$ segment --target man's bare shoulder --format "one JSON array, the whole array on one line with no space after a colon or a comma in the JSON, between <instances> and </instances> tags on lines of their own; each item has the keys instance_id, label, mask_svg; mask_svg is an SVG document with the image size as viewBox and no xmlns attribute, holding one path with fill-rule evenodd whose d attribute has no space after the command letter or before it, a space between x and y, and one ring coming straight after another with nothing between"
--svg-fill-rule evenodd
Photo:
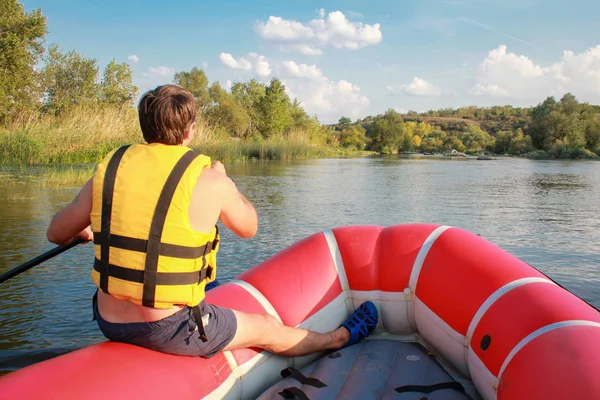
<instances>
[{"instance_id":1,"label":"man's bare shoulder","mask_svg":"<svg viewBox=\"0 0 600 400\"><path fill-rule=\"evenodd\" d=\"M217 190L221 192L231 190L235 186L232 180L226 175L221 172L211 168L205 168L199 176L196 182L195 189L204 190Z\"/></svg>"}]
</instances>

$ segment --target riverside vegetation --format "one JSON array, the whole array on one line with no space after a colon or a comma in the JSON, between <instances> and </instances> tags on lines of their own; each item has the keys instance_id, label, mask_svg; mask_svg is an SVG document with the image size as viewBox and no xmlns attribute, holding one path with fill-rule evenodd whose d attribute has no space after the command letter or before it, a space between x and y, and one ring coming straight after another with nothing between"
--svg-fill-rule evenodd
<instances>
[{"instance_id":1,"label":"riverside vegetation","mask_svg":"<svg viewBox=\"0 0 600 400\"><path fill-rule=\"evenodd\" d=\"M309 158L327 155L360 153L443 152L451 149L472 154L486 153L548 157L596 157L600 152L600 107L579 102L572 94L565 94L558 102L551 96L535 107L517 108L511 106L471 107L402 114L389 110L382 114L353 121L342 116L337 124L324 125L315 117L307 114L298 100L290 99L282 82L275 77L268 84L254 80L233 83L229 91L216 82L211 83L203 70L196 67L175 73L173 81L191 91L197 100L200 134L190 147L225 162L259 159ZM130 65L112 60L101 72L97 60L83 57L75 51L64 52L54 43L45 48L46 18L39 9L27 13L19 0L0 0L0 72L0 162L5 172L0 175L0 180L14 180L9 173L15 166L49 164L86 164L88 170L56 169L39 182L62 184L77 184L91 173L93 166L116 146L143 141L134 106L140 91L133 83Z\"/></svg>"}]
</instances>

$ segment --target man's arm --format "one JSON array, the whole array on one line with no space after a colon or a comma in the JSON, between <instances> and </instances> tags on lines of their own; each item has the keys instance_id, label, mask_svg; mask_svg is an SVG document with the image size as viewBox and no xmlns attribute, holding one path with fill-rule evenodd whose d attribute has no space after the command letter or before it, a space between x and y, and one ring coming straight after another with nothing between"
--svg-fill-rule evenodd
<instances>
[{"instance_id":1,"label":"man's arm","mask_svg":"<svg viewBox=\"0 0 600 400\"><path fill-rule=\"evenodd\" d=\"M220 162L214 161L212 168L205 169L199 177L192 196L189 213L191 223L195 230L205 232L210 231L219 218L228 229L243 238L251 238L256 234L258 227L258 216L253 206L238 190L234 183L226 174L224 166Z\"/></svg>"},{"instance_id":2,"label":"man's arm","mask_svg":"<svg viewBox=\"0 0 600 400\"><path fill-rule=\"evenodd\" d=\"M254 237L258 229L258 217L255 209L251 202L249 201L240 193L235 184L230 178L226 177L227 181L223 183L224 188L223 199L223 203L220 215L220 219L225 226L241 237L246 238Z\"/></svg>"},{"instance_id":3,"label":"man's arm","mask_svg":"<svg viewBox=\"0 0 600 400\"><path fill-rule=\"evenodd\" d=\"M90 179L82 188L75 199L63 209L54 216L47 231L47 238L50 242L61 245L67 244L74 238L81 238L87 241L93 240L93 235L90 228L91 221L90 216L92 205L92 179Z\"/></svg>"}]
</instances>

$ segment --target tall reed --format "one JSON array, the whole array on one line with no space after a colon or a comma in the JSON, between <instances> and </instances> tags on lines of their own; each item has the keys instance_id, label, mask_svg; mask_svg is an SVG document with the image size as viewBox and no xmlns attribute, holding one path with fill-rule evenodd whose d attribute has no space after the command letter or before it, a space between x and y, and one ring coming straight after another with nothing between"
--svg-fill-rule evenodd
<instances>
[{"instance_id":1,"label":"tall reed","mask_svg":"<svg viewBox=\"0 0 600 400\"><path fill-rule=\"evenodd\" d=\"M143 139L135 110L131 108L104 108L96 107L74 109L63 116L46 116L21 120L10 127L0 128L0 165L72 164L89 163L97 163L112 149L128 143L142 143ZM235 139L219 128L213 128L200 124L196 138L189 146L222 162L242 161L254 158L267 159L284 159L317 157L326 154L327 150L323 147L311 143L308 133L302 132L295 132L282 137L264 139L260 137L246 140Z\"/></svg>"}]
</instances>

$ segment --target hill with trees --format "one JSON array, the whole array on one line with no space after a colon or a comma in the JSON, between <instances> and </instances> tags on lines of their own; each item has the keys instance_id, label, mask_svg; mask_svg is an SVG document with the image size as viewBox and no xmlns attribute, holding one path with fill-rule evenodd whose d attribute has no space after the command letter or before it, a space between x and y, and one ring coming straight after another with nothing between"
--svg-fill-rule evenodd
<instances>
[{"instance_id":1,"label":"hill with trees","mask_svg":"<svg viewBox=\"0 0 600 400\"><path fill-rule=\"evenodd\" d=\"M549 97L537 106L528 108L515 108L511 106L497 106L486 108L472 106L455 109L432 110L422 113L410 112L402 114L390 109L383 114L375 116L368 116L352 123L349 118L342 117L337 124L330 126L341 137L353 137L352 143L342 140L340 145L366 148L383 153L410 152L443 152L454 149L459 152L504 154L519 155L530 153L543 156L548 155L556 157L593 157L600 152L600 106L579 102L572 94L567 93L558 101L553 97Z\"/></svg>"}]
</instances>

